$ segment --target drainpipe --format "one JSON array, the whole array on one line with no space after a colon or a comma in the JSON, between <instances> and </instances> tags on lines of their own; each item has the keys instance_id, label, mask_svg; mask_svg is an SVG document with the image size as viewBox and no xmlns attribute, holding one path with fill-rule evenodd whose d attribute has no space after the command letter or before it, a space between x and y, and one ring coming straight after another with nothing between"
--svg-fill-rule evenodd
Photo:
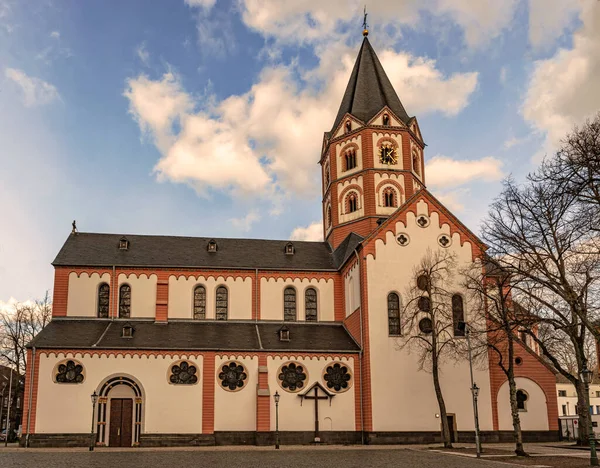
<instances>
[{"instance_id":1,"label":"drainpipe","mask_svg":"<svg viewBox=\"0 0 600 468\"><path fill-rule=\"evenodd\" d=\"M32 361L30 369L30 374L28 404L28 413L27 430L25 447L29 448L30 435L31 429L31 416L32 402L33 384L33 380L35 364L36 349L34 345L32 348ZM8 429L7 431L7 438L8 436Z\"/></svg>"},{"instance_id":2,"label":"drainpipe","mask_svg":"<svg viewBox=\"0 0 600 468\"><path fill-rule=\"evenodd\" d=\"M364 345L363 328L362 305L362 297L361 290L362 284L361 277L360 258L358 254L356 247L354 253L357 259L358 274L359 280L359 313L360 335L359 371L360 385L360 403L361 425L361 445L364 445L364 414L363 407L364 409L363 392L363 374L362 370L363 366L363 353Z\"/></svg>"},{"instance_id":3,"label":"drainpipe","mask_svg":"<svg viewBox=\"0 0 600 468\"><path fill-rule=\"evenodd\" d=\"M115 277L116 273L116 267L117 266L113 265L112 270L112 274L111 283L114 285L111 288L113 297L111 303L112 307L110 308L112 309L110 314L111 320L115 320L115 310L116 304L118 297L118 281Z\"/></svg>"},{"instance_id":4,"label":"drainpipe","mask_svg":"<svg viewBox=\"0 0 600 468\"><path fill-rule=\"evenodd\" d=\"M258 268L256 268L255 271L255 282L254 286L255 292L255 321L258 322L258 317L259 311L258 306L259 308L258 293Z\"/></svg>"}]
</instances>

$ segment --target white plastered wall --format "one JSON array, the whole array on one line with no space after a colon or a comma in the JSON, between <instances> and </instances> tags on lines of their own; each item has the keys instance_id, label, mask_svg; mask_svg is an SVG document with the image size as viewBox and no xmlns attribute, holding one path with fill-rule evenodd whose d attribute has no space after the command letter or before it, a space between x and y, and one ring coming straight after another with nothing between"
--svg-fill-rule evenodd
<instances>
[{"instance_id":1,"label":"white plastered wall","mask_svg":"<svg viewBox=\"0 0 600 468\"><path fill-rule=\"evenodd\" d=\"M404 169L403 164L403 159L402 136L399 134L395 134L387 132L374 132L372 135L372 145L374 153L373 155L375 168L390 169ZM397 147L397 163L392 165L385 164L380 162L379 157L379 149L378 142L383 138L388 138L392 140L396 143Z\"/></svg>"},{"instance_id":2,"label":"white plastered wall","mask_svg":"<svg viewBox=\"0 0 600 468\"><path fill-rule=\"evenodd\" d=\"M387 126L394 127L399 127L406 128L406 126L402 123L401 123L397 120L396 120L392 114L388 112L389 119L389 125ZM375 119L370 122L369 121L369 125L378 125L383 126L383 115L386 113L384 112L380 114L375 118Z\"/></svg>"},{"instance_id":3,"label":"white plastered wall","mask_svg":"<svg viewBox=\"0 0 600 468\"><path fill-rule=\"evenodd\" d=\"M358 263L356 263L346 274L344 278L345 292L345 316L347 317L353 313L360 305L360 280Z\"/></svg>"},{"instance_id":4,"label":"white plastered wall","mask_svg":"<svg viewBox=\"0 0 600 468\"><path fill-rule=\"evenodd\" d=\"M354 359L312 358L296 358L292 356L290 358L284 357L269 357L267 361L270 393L274 394L276 390L280 395L279 409L280 415L278 428L282 431L314 431L315 423L314 400L306 400L302 402L298 395L317 381L327 389L326 383L322 380L322 374L325 368L334 361L340 362L349 367L353 372L352 385L347 391L335 394L331 401L319 400L319 422L321 431L355 431L355 388L357 376L354 372ZM305 388L295 393L289 392L281 387L277 377L280 366L290 361L296 362L303 365L308 372L308 378ZM272 402L271 415L271 430L275 430L275 408Z\"/></svg>"},{"instance_id":5,"label":"white plastered wall","mask_svg":"<svg viewBox=\"0 0 600 468\"><path fill-rule=\"evenodd\" d=\"M345 134L346 134L346 129L345 124L348 119L351 123L351 127L350 131L353 131L361 127L362 125L358 123L358 122L351 118L346 118L341 121L341 123L340 127L333 137L333 139L340 137Z\"/></svg>"},{"instance_id":6,"label":"white plastered wall","mask_svg":"<svg viewBox=\"0 0 600 468\"><path fill-rule=\"evenodd\" d=\"M102 283L110 284L110 273L105 273L101 276L97 273L88 274L85 271L78 276L75 272L70 272L69 277L67 308L67 316L96 317L97 313L98 287Z\"/></svg>"},{"instance_id":7,"label":"white plastered wall","mask_svg":"<svg viewBox=\"0 0 600 468\"><path fill-rule=\"evenodd\" d=\"M148 277L145 273L138 276L134 274L127 275L119 273L118 278L119 289L122 284L128 284L131 288L131 318L154 318L156 314L156 303L157 275L152 274Z\"/></svg>"},{"instance_id":8,"label":"white plastered wall","mask_svg":"<svg viewBox=\"0 0 600 468\"><path fill-rule=\"evenodd\" d=\"M168 318L193 319L193 290L198 285L203 285L206 289L206 319L215 319L215 300L216 288L222 285L228 288L228 298L229 302L228 315L228 320L252 320L252 296L253 280L249 277L244 278L240 277L236 278L230 277L225 278L221 276L217 277L191 276L187 278L183 276L169 276L169 293Z\"/></svg>"},{"instance_id":9,"label":"white plastered wall","mask_svg":"<svg viewBox=\"0 0 600 468\"><path fill-rule=\"evenodd\" d=\"M374 431L439 431L441 421L435 416L439 411L430 373L419 370L418 353L399 349L400 339L388 336L387 296L391 291L399 293L405 304L407 288L414 282L414 269L429 249L438 249L437 238L441 233L450 234L449 226L445 224L440 227L438 213L430 213L430 225L424 228L417 226L414 213L407 213L407 227L401 222L395 223L394 230L386 232L386 244L381 240L376 240L376 259L371 254L367 258L369 331L372 391L373 425ZM448 413L456 414L457 430L474 430L468 361L462 359L460 362L446 361L441 368L441 384ZM479 403L480 426L482 430L492 430L492 419L489 375L487 369L475 368L475 381L480 388ZM454 234L449 249L457 254L458 268L472 261L471 245L466 241L461 247L459 234ZM465 320L471 320L467 295L461 290L457 277L454 284L449 286L452 290L463 293L465 300ZM406 246L399 245L394 238L401 232L408 234L411 242ZM428 214L428 204L421 200L417 205L417 214Z\"/></svg>"},{"instance_id":10,"label":"white plastered wall","mask_svg":"<svg viewBox=\"0 0 600 468\"><path fill-rule=\"evenodd\" d=\"M376 194L376 214L389 215L395 212L398 208L405 200L405 193L404 174L392 174L386 173L382 174L376 173L374 177L375 188L379 187ZM393 188L397 196L397 207L384 207L383 191L388 187ZM379 186L380 182L393 181L402 187L402 191L399 191L395 184L392 183L388 184L383 184L380 188Z\"/></svg>"},{"instance_id":11,"label":"white plastered wall","mask_svg":"<svg viewBox=\"0 0 600 468\"><path fill-rule=\"evenodd\" d=\"M185 359L197 366L200 378L196 385L173 385L168 382L169 367L181 357L145 356L94 356L68 355L84 366L85 380L80 384L59 384L54 382L53 372L56 364L66 358L61 352L58 356L41 354L40 361L36 419L36 433L90 433L91 411L90 395L95 391L99 392L102 384L110 377L122 375L131 377L141 385L144 396L142 426L142 433L202 433L202 382L205 377L202 373L203 365L203 357ZM215 376L206 376L213 380Z\"/></svg>"},{"instance_id":12,"label":"white plastered wall","mask_svg":"<svg viewBox=\"0 0 600 468\"><path fill-rule=\"evenodd\" d=\"M546 397L542 389L534 381L527 378L517 377L515 381L518 390L524 390L528 396L526 403L526 410L518 412L522 430L548 430L549 428ZM507 380L500 388L498 394L498 414L499 430L513 430L509 396L509 386Z\"/></svg>"},{"instance_id":13,"label":"white plastered wall","mask_svg":"<svg viewBox=\"0 0 600 468\"><path fill-rule=\"evenodd\" d=\"M214 403L215 407L214 426L214 431L256 431L256 409L258 374L258 357L238 357L233 356L216 357L215 375L211 377L215 380L215 396ZM248 377L246 383L240 390L234 391L224 390L218 377L223 365L230 361L236 361L241 363L246 369Z\"/></svg>"},{"instance_id":14,"label":"white plastered wall","mask_svg":"<svg viewBox=\"0 0 600 468\"><path fill-rule=\"evenodd\" d=\"M351 185L356 185L363 189L363 176L358 176L360 177L350 179L338 184L338 198L337 202L338 206L338 212L339 222L342 223L350 221L364 216L364 197L357 189L356 191L358 198L358 208L356 211L346 214L345 201L348 194L352 189L342 195L345 188Z\"/></svg>"},{"instance_id":15,"label":"white plastered wall","mask_svg":"<svg viewBox=\"0 0 600 468\"><path fill-rule=\"evenodd\" d=\"M283 306L284 302L284 289L288 286L292 286L296 289L297 321L305 321L305 292L308 287L312 287L316 289L317 293L317 320L320 322L334 320L334 279L318 279L314 278L308 279L276 278L261 278L260 286L261 290L260 308L261 314L261 320L284 320Z\"/></svg>"},{"instance_id":16,"label":"white plastered wall","mask_svg":"<svg viewBox=\"0 0 600 468\"><path fill-rule=\"evenodd\" d=\"M344 177L360 171L363 167L363 162L362 139L360 135L357 135L353 137L336 143L336 170L337 178ZM344 155L345 153L344 148L351 144L357 145L356 154L356 167L350 170L344 171Z\"/></svg>"}]
</instances>

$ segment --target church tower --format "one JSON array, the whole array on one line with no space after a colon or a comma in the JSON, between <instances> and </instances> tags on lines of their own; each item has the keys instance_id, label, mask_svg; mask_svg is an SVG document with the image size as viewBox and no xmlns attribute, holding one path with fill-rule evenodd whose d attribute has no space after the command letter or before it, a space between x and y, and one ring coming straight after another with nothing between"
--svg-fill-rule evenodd
<instances>
[{"instance_id":1,"label":"church tower","mask_svg":"<svg viewBox=\"0 0 600 468\"><path fill-rule=\"evenodd\" d=\"M368 32L365 28L363 42L361 47L331 131L325 133L321 158L323 202L324 237L334 249L352 232L365 237L373 231L413 194L425 185L423 150L425 146L415 117L409 117L382 66L367 37Z\"/></svg>"}]
</instances>

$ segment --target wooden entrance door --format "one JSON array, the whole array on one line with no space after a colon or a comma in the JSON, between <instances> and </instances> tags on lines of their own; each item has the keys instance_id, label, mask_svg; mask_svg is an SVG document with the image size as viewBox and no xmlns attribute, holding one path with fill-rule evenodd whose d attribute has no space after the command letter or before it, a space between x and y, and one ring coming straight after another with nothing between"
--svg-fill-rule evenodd
<instances>
[{"instance_id":1,"label":"wooden entrance door","mask_svg":"<svg viewBox=\"0 0 600 468\"><path fill-rule=\"evenodd\" d=\"M455 431L455 416L453 415L447 415L448 427L449 425L450 439L451 443L455 443L456 442Z\"/></svg>"},{"instance_id":2,"label":"wooden entrance door","mask_svg":"<svg viewBox=\"0 0 600 468\"><path fill-rule=\"evenodd\" d=\"M110 419L109 442L109 446L114 447L130 447L132 444L132 429L133 399L118 399L114 398L110 400Z\"/></svg>"}]
</instances>

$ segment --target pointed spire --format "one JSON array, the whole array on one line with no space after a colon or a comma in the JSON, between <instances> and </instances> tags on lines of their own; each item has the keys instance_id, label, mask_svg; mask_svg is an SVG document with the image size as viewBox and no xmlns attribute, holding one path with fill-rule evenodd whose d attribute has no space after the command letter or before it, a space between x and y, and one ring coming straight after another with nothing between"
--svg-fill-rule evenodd
<instances>
[{"instance_id":1,"label":"pointed spire","mask_svg":"<svg viewBox=\"0 0 600 468\"><path fill-rule=\"evenodd\" d=\"M403 106L368 39L366 34L361 47L334 123L332 131L338 126L344 115L348 113L365 122L374 117L384 106L388 106L396 116L407 124L410 118Z\"/></svg>"}]
</instances>

